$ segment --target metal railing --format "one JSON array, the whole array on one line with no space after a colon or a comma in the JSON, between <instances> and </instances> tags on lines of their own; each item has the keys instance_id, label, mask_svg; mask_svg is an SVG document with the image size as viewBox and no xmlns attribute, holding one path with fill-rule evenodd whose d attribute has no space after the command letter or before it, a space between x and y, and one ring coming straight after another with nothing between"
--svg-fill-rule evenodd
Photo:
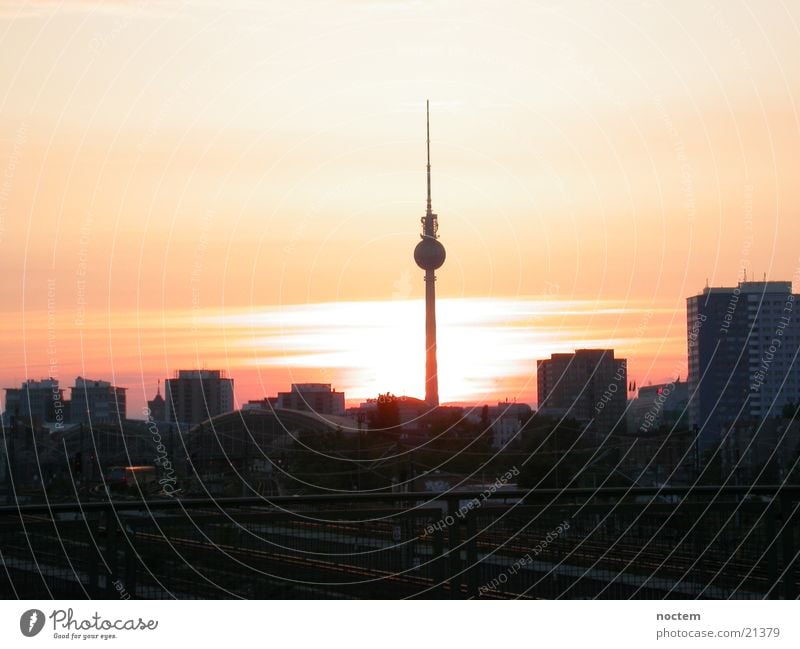
<instances>
[{"instance_id":1,"label":"metal railing","mask_svg":"<svg viewBox=\"0 0 800 649\"><path fill-rule=\"evenodd\" d=\"M268 498L173 499L45 504L0 507L0 596L7 598L611 598L797 598L797 528L800 487L758 486L754 487L624 488L478 492L335 494Z\"/></svg>"}]
</instances>

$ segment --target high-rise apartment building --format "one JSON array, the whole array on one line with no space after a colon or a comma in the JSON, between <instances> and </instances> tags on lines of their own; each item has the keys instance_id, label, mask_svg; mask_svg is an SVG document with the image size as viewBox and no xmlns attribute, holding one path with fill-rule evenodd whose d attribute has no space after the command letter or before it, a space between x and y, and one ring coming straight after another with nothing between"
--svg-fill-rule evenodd
<instances>
[{"instance_id":1,"label":"high-rise apartment building","mask_svg":"<svg viewBox=\"0 0 800 649\"><path fill-rule=\"evenodd\" d=\"M221 370L179 370L174 378L165 381L165 399L166 421L194 425L217 415L232 411L234 407L233 392L233 379L225 378Z\"/></svg>"},{"instance_id":2,"label":"high-rise apartment building","mask_svg":"<svg viewBox=\"0 0 800 649\"><path fill-rule=\"evenodd\" d=\"M565 353L552 354L550 359L537 361L538 401L539 411L544 415L564 416L576 419L584 423L591 423L596 431L604 434L625 426L624 416L626 407L627 381L626 360L615 358L613 349L578 349L573 354Z\"/></svg>"},{"instance_id":3,"label":"high-rise apartment building","mask_svg":"<svg viewBox=\"0 0 800 649\"><path fill-rule=\"evenodd\" d=\"M86 379L82 377L77 377L74 385L71 389L71 422L91 424L104 423L117 423L126 419L126 388L115 386L107 381Z\"/></svg>"},{"instance_id":4,"label":"high-rise apartment building","mask_svg":"<svg viewBox=\"0 0 800 649\"><path fill-rule=\"evenodd\" d=\"M780 414L786 404L800 402L800 360L797 355L800 344L800 301L788 281L741 282L734 288L705 288L702 293L687 299L688 388L690 424L698 428L700 448L704 449L718 441L733 427Z\"/></svg>"},{"instance_id":5,"label":"high-rise apartment building","mask_svg":"<svg viewBox=\"0 0 800 649\"><path fill-rule=\"evenodd\" d=\"M69 420L68 404L63 397L63 389L59 387L58 379L49 378L40 380L28 380L22 383L21 388L5 388L6 393L4 419L8 423L12 416L30 421L51 422L57 425L62 424Z\"/></svg>"}]
</instances>

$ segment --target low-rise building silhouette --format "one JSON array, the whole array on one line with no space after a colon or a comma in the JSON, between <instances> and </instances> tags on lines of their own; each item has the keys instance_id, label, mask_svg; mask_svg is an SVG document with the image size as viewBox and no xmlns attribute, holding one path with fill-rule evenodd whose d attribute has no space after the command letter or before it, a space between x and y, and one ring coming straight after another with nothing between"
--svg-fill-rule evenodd
<instances>
[{"instance_id":1,"label":"low-rise building silhouette","mask_svg":"<svg viewBox=\"0 0 800 649\"><path fill-rule=\"evenodd\" d=\"M492 433L492 446L496 449L503 449L516 438L525 424L532 417L532 409L528 404L505 401L487 409L488 423Z\"/></svg>"},{"instance_id":2,"label":"low-rise building silhouette","mask_svg":"<svg viewBox=\"0 0 800 649\"><path fill-rule=\"evenodd\" d=\"M688 425L688 382L677 379L673 382L639 387L637 398L631 399L626 415L629 432L645 434L655 432L663 428L675 428L686 429Z\"/></svg>"},{"instance_id":3,"label":"low-rise building silhouette","mask_svg":"<svg viewBox=\"0 0 800 649\"><path fill-rule=\"evenodd\" d=\"M313 412L320 414L335 415L345 415L345 393L335 391L330 384L322 383L292 383L290 392L279 392L277 398L277 408Z\"/></svg>"}]
</instances>

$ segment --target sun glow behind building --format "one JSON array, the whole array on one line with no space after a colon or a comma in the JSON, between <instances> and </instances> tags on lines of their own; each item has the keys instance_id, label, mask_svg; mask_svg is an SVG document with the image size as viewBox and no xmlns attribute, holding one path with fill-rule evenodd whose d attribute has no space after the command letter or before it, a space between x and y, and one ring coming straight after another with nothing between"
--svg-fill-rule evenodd
<instances>
[{"instance_id":1,"label":"sun glow behind building","mask_svg":"<svg viewBox=\"0 0 800 649\"><path fill-rule=\"evenodd\" d=\"M229 353L250 355L241 361L248 366L263 369L286 368L300 380L309 380L307 371L318 372L320 378L334 379L350 400L374 396L380 391L414 395L424 393L424 360L418 351L424 347L424 330L418 325L423 307L421 300L393 300L282 306L208 318L208 325L225 327ZM581 301L554 301L546 299L437 299L438 325L444 333L438 344L441 401L480 403L506 397L535 401L535 360L555 351L571 351L577 339L582 346L633 349L641 343L631 322L652 312L644 307L621 308L615 305ZM683 341L677 334L675 340L662 340L664 355L680 358Z\"/></svg>"},{"instance_id":2,"label":"sun glow behind building","mask_svg":"<svg viewBox=\"0 0 800 649\"><path fill-rule=\"evenodd\" d=\"M285 389L290 383L309 382L333 383L352 403L382 392L413 395L424 394L424 328L420 326L423 299L392 299L191 310L105 312L89 309L81 326L76 328L69 310L55 312L61 374L80 373L112 377L115 384L128 386L129 413L133 417L155 392L158 381L184 367L219 367L236 380L236 400L240 403ZM631 359L629 371L641 382L669 380L676 363L685 362L685 314L669 305L571 300L545 296L512 298L438 298L437 323L442 334L438 351L440 362L440 396L442 402L483 403L506 398L532 403L536 402L536 360L579 347L612 348ZM15 385L28 378L46 377L50 369L47 352L48 313L34 312L0 322L0 338L8 340L17 335L24 320L27 352L18 347L10 349L2 379L5 385Z\"/></svg>"}]
</instances>

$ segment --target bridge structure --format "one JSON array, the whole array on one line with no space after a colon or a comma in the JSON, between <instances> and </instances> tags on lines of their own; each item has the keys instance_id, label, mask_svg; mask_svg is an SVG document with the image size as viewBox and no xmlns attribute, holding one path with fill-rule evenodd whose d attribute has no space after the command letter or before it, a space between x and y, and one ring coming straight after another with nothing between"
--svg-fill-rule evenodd
<instances>
[{"instance_id":1,"label":"bridge structure","mask_svg":"<svg viewBox=\"0 0 800 649\"><path fill-rule=\"evenodd\" d=\"M798 515L800 486L706 487L675 488L612 488L520 491L496 490L436 493L368 493L205 499L163 499L38 504L0 507L0 596L5 598L202 599L235 598L425 598L794 599L798 597Z\"/></svg>"}]
</instances>

